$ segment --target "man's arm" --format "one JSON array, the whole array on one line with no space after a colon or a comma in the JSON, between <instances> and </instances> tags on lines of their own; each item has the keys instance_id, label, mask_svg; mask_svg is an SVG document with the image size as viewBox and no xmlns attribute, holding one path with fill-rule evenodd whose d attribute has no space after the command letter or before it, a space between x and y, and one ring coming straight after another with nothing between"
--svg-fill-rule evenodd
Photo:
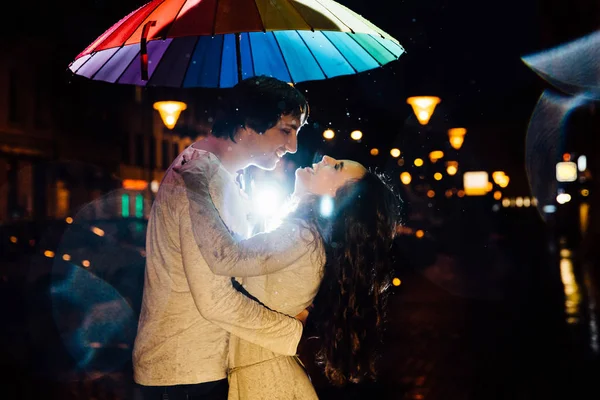
<instances>
[{"instance_id":1,"label":"man's arm","mask_svg":"<svg viewBox=\"0 0 600 400\"><path fill-rule=\"evenodd\" d=\"M189 206L193 236L200 251L212 272L218 275L242 277L263 275L279 271L289 266L313 248L315 237L300 219L285 221L277 230L266 233L260 233L246 240L236 241L223 222L209 194L209 183L213 173L211 165L207 164L206 160L199 159L190 161L178 169L185 183Z\"/></svg>"},{"instance_id":2,"label":"man's arm","mask_svg":"<svg viewBox=\"0 0 600 400\"><path fill-rule=\"evenodd\" d=\"M302 333L302 323L298 320L278 312L272 311L247 297L233 288L229 278L215 275L201 266L203 260L192 231L191 221L188 210L182 210L180 218L180 234L182 258L184 269L196 307L204 318L243 339L277 353L287 355L295 355Z\"/></svg>"}]
</instances>

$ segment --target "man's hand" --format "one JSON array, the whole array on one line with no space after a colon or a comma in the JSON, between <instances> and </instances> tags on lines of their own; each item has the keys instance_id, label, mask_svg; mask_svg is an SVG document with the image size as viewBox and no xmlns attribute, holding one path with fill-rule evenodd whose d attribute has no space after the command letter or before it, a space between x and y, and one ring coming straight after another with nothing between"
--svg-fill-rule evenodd
<instances>
[{"instance_id":1,"label":"man's hand","mask_svg":"<svg viewBox=\"0 0 600 400\"><path fill-rule=\"evenodd\" d=\"M308 309L304 309L304 310L294 317L297 319L305 326L306 325L306 321L309 315L309 313Z\"/></svg>"}]
</instances>

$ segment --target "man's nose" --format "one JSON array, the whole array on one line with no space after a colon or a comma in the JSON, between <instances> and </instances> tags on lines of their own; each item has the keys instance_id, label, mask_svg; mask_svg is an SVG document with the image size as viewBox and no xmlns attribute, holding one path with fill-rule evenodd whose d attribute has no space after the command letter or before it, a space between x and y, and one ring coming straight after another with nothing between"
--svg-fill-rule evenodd
<instances>
[{"instance_id":1,"label":"man's nose","mask_svg":"<svg viewBox=\"0 0 600 400\"><path fill-rule=\"evenodd\" d=\"M292 133L288 135L288 140L286 141L285 148L288 153L293 154L297 152L297 146L298 148L297 141L297 135Z\"/></svg>"}]
</instances>

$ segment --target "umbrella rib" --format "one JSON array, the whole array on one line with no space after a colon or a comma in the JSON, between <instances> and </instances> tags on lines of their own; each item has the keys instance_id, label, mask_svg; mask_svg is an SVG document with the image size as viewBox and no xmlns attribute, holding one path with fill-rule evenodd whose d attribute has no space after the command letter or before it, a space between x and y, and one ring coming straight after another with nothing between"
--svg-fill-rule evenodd
<instances>
[{"instance_id":1,"label":"umbrella rib","mask_svg":"<svg viewBox=\"0 0 600 400\"><path fill-rule=\"evenodd\" d=\"M166 38L168 37L170 32L173 28L173 27L185 5L187 2L187 0L184 0L180 8L173 19L169 27L165 32L164 38Z\"/></svg>"},{"instance_id":2,"label":"umbrella rib","mask_svg":"<svg viewBox=\"0 0 600 400\"><path fill-rule=\"evenodd\" d=\"M88 53L88 58L74 71L70 69L71 65L80 58L75 59L74 61L69 64L68 69L72 71L74 75L75 74L78 75L77 73L97 52L95 51L91 51L93 52ZM79 58L85 57L85 55L81 57Z\"/></svg>"},{"instance_id":3,"label":"umbrella rib","mask_svg":"<svg viewBox=\"0 0 600 400\"><path fill-rule=\"evenodd\" d=\"M173 44L173 40L175 39L172 39L170 43L169 43L164 51L162 56L158 61L154 69L153 73L157 71L160 64L166 57L165 57L170 46L171 47ZM149 75L148 78L147 82L148 84L151 78Z\"/></svg>"},{"instance_id":4,"label":"umbrella rib","mask_svg":"<svg viewBox=\"0 0 600 400\"><path fill-rule=\"evenodd\" d=\"M250 33L248 33L248 41L250 57L251 60L252 74L254 77L256 69L254 63L254 59L252 49L252 42L250 39ZM240 49L240 53L241 55L241 51ZM240 38L241 40L241 37Z\"/></svg>"},{"instance_id":5,"label":"umbrella rib","mask_svg":"<svg viewBox=\"0 0 600 400\"><path fill-rule=\"evenodd\" d=\"M390 54L395 58L397 59L400 57L398 57L389 49L375 37L371 34L368 35L370 36L379 44ZM379 38L385 40L385 38L381 37Z\"/></svg>"},{"instance_id":6,"label":"umbrella rib","mask_svg":"<svg viewBox=\"0 0 600 400\"><path fill-rule=\"evenodd\" d=\"M300 17L306 24L306 25L310 27L311 31L313 32L315 31L314 27L310 24L298 10L295 6L291 0L287 0L290 5L296 12Z\"/></svg>"},{"instance_id":7,"label":"umbrella rib","mask_svg":"<svg viewBox=\"0 0 600 400\"><path fill-rule=\"evenodd\" d=\"M293 78L292 77L291 71L286 60L282 50L279 42L274 32L271 32L277 45L284 63L288 72L290 79L293 82L291 83L295 83Z\"/></svg>"},{"instance_id":8,"label":"umbrella rib","mask_svg":"<svg viewBox=\"0 0 600 400\"><path fill-rule=\"evenodd\" d=\"M94 74L90 76L90 80L91 78L93 80L100 70L124 47L124 45L121 45L119 49L114 52L97 70Z\"/></svg>"},{"instance_id":9,"label":"umbrella rib","mask_svg":"<svg viewBox=\"0 0 600 400\"><path fill-rule=\"evenodd\" d=\"M216 25L218 13L218 10L219 0L216 0L215 2L215 6L213 22L212 27L212 37L216 36L215 35L216 29Z\"/></svg>"},{"instance_id":10,"label":"umbrella rib","mask_svg":"<svg viewBox=\"0 0 600 400\"><path fill-rule=\"evenodd\" d=\"M199 40L199 36L196 36L195 38L195 42L192 50L190 53L190 60L187 64L185 68L185 72L184 72L182 80L180 84L180 88L184 86L183 85L187 76L190 64L197 47Z\"/></svg>"},{"instance_id":11,"label":"umbrella rib","mask_svg":"<svg viewBox=\"0 0 600 400\"><path fill-rule=\"evenodd\" d=\"M328 36L323 33L321 33L332 45L344 59L347 63L354 71L357 75L358 74L358 70L357 70L343 53L331 40Z\"/></svg>"},{"instance_id":12,"label":"umbrella rib","mask_svg":"<svg viewBox=\"0 0 600 400\"><path fill-rule=\"evenodd\" d=\"M349 32L355 33L355 31L341 19L332 11L324 5L318 0L314 0L315 2L319 4L325 9L332 15L341 23L345 26L351 31Z\"/></svg>"},{"instance_id":13,"label":"umbrella rib","mask_svg":"<svg viewBox=\"0 0 600 400\"><path fill-rule=\"evenodd\" d=\"M223 64L223 59L225 43L225 35L221 35L223 40L222 39L221 46L221 54L219 60L219 67L217 77L217 87L221 87L221 76Z\"/></svg>"},{"instance_id":14,"label":"umbrella rib","mask_svg":"<svg viewBox=\"0 0 600 400\"><path fill-rule=\"evenodd\" d=\"M136 54L128 64L119 75L115 82L117 82L122 78L125 73L129 68L132 64L133 62L137 60L137 56L141 53L140 52L139 50Z\"/></svg>"},{"instance_id":15,"label":"umbrella rib","mask_svg":"<svg viewBox=\"0 0 600 400\"><path fill-rule=\"evenodd\" d=\"M242 81L243 74L242 71L242 67L241 46L240 42L241 40L241 33L239 32L234 34L235 43L236 63L236 67L237 81L238 83Z\"/></svg>"},{"instance_id":16,"label":"umbrella rib","mask_svg":"<svg viewBox=\"0 0 600 400\"><path fill-rule=\"evenodd\" d=\"M261 15L260 10L257 5L256 0L254 0L253 3L255 6L257 13L259 17L263 32L266 33L266 30L264 22Z\"/></svg>"},{"instance_id":17,"label":"umbrella rib","mask_svg":"<svg viewBox=\"0 0 600 400\"><path fill-rule=\"evenodd\" d=\"M319 62L310 48L307 43L301 35L300 35L297 30L296 32L302 41L303 42L318 66L325 77L325 78L329 78L328 77L323 68L320 64Z\"/></svg>"},{"instance_id":18,"label":"umbrella rib","mask_svg":"<svg viewBox=\"0 0 600 400\"><path fill-rule=\"evenodd\" d=\"M380 67L384 65L367 50L360 42L355 39L354 35L357 35L355 34L350 34L349 36L362 48L363 48L368 55L375 60Z\"/></svg>"}]
</instances>

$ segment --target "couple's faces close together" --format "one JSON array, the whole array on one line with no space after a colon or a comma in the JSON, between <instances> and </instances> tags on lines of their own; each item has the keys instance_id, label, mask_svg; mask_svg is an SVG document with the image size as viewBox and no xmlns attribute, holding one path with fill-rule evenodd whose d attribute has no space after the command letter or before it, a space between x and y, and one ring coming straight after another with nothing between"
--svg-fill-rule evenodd
<instances>
[{"instance_id":1,"label":"couple's faces close together","mask_svg":"<svg viewBox=\"0 0 600 400\"><path fill-rule=\"evenodd\" d=\"M366 169L361 164L351 160L338 160L325 155L320 162L312 165L312 167L300 168L296 170L295 195L309 194L335 196L337 190L342 186L351 181L360 179L366 173ZM278 161L287 153L295 153L297 149L297 134L301 127L300 121L304 116L299 119L291 115L282 115L280 119L275 126L267 130L263 134L259 134L246 127L245 139L251 151L252 164L263 169L270 170L274 169Z\"/></svg>"}]
</instances>

